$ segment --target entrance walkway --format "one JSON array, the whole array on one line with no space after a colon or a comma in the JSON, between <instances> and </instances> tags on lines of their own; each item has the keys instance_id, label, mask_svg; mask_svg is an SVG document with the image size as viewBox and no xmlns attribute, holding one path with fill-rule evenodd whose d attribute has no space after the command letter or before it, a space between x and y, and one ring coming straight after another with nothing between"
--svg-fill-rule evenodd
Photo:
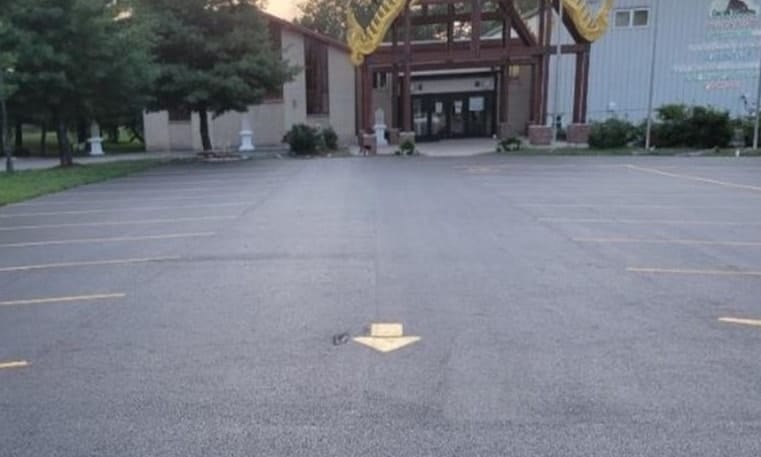
<instances>
[{"instance_id":1,"label":"entrance walkway","mask_svg":"<svg viewBox=\"0 0 761 457\"><path fill-rule=\"evenodd\" d=\"M417 144L417 148L421 155L432 157L464 157L480 155L496 152L496 141L490 138L478 138L476 139L470 139L448 140L436 142L425 142ZM398 148L395 144L378 149L378 155L394 155ZM359 155L359 149L355 146L352 150L352 154Z\"/></svg>"}]
</instances>

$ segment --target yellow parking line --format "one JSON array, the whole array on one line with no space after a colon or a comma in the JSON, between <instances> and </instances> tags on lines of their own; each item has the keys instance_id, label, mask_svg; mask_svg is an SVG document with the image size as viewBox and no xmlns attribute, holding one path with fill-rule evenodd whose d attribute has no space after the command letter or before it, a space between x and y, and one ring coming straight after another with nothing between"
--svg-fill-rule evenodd
<instances>
[{"instance_id":1,"label":"yellow parking line","mask_svg":"<svg viewBox=\"0 0 761 457\"><path fill-rule=\"evenodd\" d=\"M0 362L0 369L6 369L21 368L28 367L29 363L26 361L13 361L9 362Z\"/></svg>"},{"instance_id":2,"label":"yellow parking line","mask_svg":"<svg viewBox=\"0 0 761 457\"><path fill-rule=\"evenodd\" d=\"M716 270L684 269L652 268L635 268L631 267L626 270L633 273L658 274L687 275L720 276L753 277L761 277L761 271Z\"/></svg>"},{"instance_id":3,"label":"yellow parking line","mask_svg":"<svg viewBox=\"0 0 761 457\"><path fill-rule=\"evenodd\" d=\"M127 295L123 293L115 293L113 294L100 294L64 297L56 297L36 299L5 301L0 301L0 307L20 306L24 305L47 304L62 303L86 301L106 300L126 298Z\"/></svg>"},{"instance_id":4,"label":"yellow parking line","mask_svg":"<svg viewBox=\"0 0 761 457\"><path fill-rule=\"evenodd\" d=\"M668 225L693 225L716 226L761 226L761 222L742 222L720 221L681 220L636 219L596 218L573 218L551 217L540 217L538 221L561 223L581 223L604 224L630 224L634 225L643 224Z\"/></svg>"},{"instance_id":5,"label":"yellow parking line","mask_svg":"<svg viewBox=\"0 0 761 457\"><path fill-rule=\"evenodd\" d=\"M761 247L761 242L722 241L703 240L683 239L649 239L627 238L573 238L573 241L585 243L610 244L666 244L689 245L723 246L738 247Z\"/></svg>"},{"instance_id":6,"label":"yellow parking line","mask_svg":"<svg viewBox=\"0 0 761 457\"><path fill-rule=\"evenodd\" d=\"M725 323L727 323L752 326L761 327L761 320L751 319L742 319L726 317L723 317L718 320Z\"/></svg>"},{"instance_id":7,"label":"yellow parking line","mask_svg":"<svg viewBox=\"0 0 761 457\"><path fill-rule=\"evenodd\" d=\"M9 205L8 208L24 207L24 208L44 206L70 205L77 204L119 204L137 202L135 203L158 202L163 202L184 201L193 200L197 201L206 197L192 196L180 196L182 197L152 198L142 198L138 199L128 198L94 199L58 199L50 201L37 201L18 203ZM237 199L251 197L237 192L236 194L229 194L213 195L208 199Z\"/></svg>"},{"instance_id":8,"label":"yellow parking line","mask_svg":"<svg viewBox=\"0 0 761 457\"><path fill-rule=\"evenodd\" d=\"M0 218L7 218L41 216L70 215L80 215L106 213L113 213L135 211L150 211L171 210L194 209L214 208L235 207L240 207L250 205L250 201L246 203L225 203L213 204L168 206L136 207L112 208L102 209L63 211L22 213L18 213L0 214Z\"/></svg>"},{"instance_id":9,"label":"yellow parking line","mask_svg":"<svg viewBox=\"0 0 761 457\"><path fill-rule=\"evenodd\" d=\"M38 229L58 228L79 227L97 227L108 226L161 224L187 222L206 221L233 220L238 216L206 216L204 217L172 218L156 219L151 219L120 221L96 222L73 223L53 224L34 225L16 226L0 227L0 231L12 231Z\"/></svg>"},{"instance_id":10,"label":"yellow parking line","mask_svg":"<svg viewBox=\"0 0 761 457\"><path fill-rule=\"evenodd\" d=\"M207 237L214 236L215 232L199 232L197 233L185 233L161 235L147 236L120 237L102 238L93 238L47 241L14 243L4 244L0 244L0 248L10 248L33 247L57 245L78 244L104 243L113 242L128 242L143 241L162 240L177 239Z\"/></svg>"},{"instance_id":11,"label":"yellow parking line","mask_svg":"<svg viewBox=\"0 0 761 457\"><path fill-rule=\"evenodd\" d=\"M86 261L30 265L6 267L0 268L0 273L5 272L13 272L39 270L95 266L121 265L145 263L151 263L165 261L178 260L182 257L149 257L145 258L116 259L110 260Z\"/></svg>"},{"instance_id":12,"label":"yellow parking line","mask_svg":"<svg viewBox=\"0 0 761 457\"><path fill-rule=\"evenodd\" d=\"M739 184L696 176L676 173L668 172L653 168L634 166L636 165L627 165L626 167L632 170L669 177L694 181L716 185L729 188L749 190L756 192L761 192L761 187L756 186Z\"/></svg>"}]
</instances>

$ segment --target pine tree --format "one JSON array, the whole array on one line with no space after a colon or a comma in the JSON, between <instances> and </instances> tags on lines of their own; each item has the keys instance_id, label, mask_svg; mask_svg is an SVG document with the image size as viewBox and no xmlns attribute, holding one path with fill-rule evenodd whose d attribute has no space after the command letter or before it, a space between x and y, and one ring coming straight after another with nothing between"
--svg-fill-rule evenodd
<instances>
[{"instance_id":1,"label":"pine tree","mask_svg":"<svg viewBox=\"0 0 761 457\"><path fill-rule=\"evenodd\" d=\"M157 29L155 57L161 68L153 91L154 99L149 108L155 110L179 110L198 113L200 117L200 133L204 150L212 149L208 125L208 114L219 115L229 111L246 111L250 105L259 103L267 93L280 87L294 76L294 69L285 64L270 42L268 29L254 2L231 0L147 0L146 6L150 7L159 25Z\"/></svg>"}]
</instances>

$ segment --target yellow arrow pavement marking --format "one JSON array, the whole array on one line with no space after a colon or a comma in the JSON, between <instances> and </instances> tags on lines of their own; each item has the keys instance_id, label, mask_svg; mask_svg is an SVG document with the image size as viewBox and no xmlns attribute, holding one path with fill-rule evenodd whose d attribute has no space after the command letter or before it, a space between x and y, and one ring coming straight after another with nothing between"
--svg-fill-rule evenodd
<instances>
[{"instance_id":1,"label":"yellow arrow pavement marking","mask_svg":"<svg viewBox=\"0 0 761 457\"><path fill-rule=\"evenodd\" d=\"M196 233L185 233L158 235L122 237L100 238L92 238L48 241L28 242L0 244L0 248L9 248L32 247L57 245L78 244L117 242L130 242L143 241L162 240L205 237L213 236L215 232L198 232Z\"/></svg>"},{"instance_id":2,"label":"yellow arrow pavement marking","mask_svg":"<svg viewBox=\"0 0 761 457\"><path fill-rule=\"evenodd\" d=\"M631 268L631 267L626 270L633 273L658 274L691 275L716 276L728 276L761 277L761 271L725 270L711 270L689 269L676 269L654 268Z\"/></svg>"},{"instance_id":3,"label":"yellow arrow pavement marking","mask_svg":"<svg viewBox=\"0 0 761 457\"><path fill-rule=\"evenodd\" d=\"M742 325L746 325L750 326L761 327L761 320L749 319L743 319L735 318L723 317L718 320L725 323Z\"/></svg>"},{"instance_id":4,"label":"yellow arrow pavement marking","mask_svg":"<svg viewBox=\"0 0 761 457\"><path fill-rule=\"evenodd\" d=\"M182 257L148 257L146 258L141 258L119 259L107 260L72 262L31 265L7 267L0 268L0 273L5 272L11 272L35 270L79 267L96 266L119 265L129 264L146 263L175 260L180 260Z\"/></svg>"},{"instance_id":5,"label":"yellow arrow pavement marking","mask_svg":"<svg viewBox=\"0 0 761 457\"><path fill-rule=\"evenodd\" d=\"M21 300L5 301L0 301L0 307L5 307L26 305L43 304L62 303L84 301L104 300L125 298L127 295L123 293L115 293L113 294L100 294L76 296L60 297Z\"/></svg>"},{"instance_id":6,"label":"yellow arrow pavement marking","mask_svg":"<svg viewBox=\"0 0 761 457\"><path fill-rule=\"evenodd\" d=\"M11 362L0 362L0 369L25 368L24 367L29 367L29 363L26 361L13 361Z\"/></svg>"},{"instance_id":7,"label":"yellow arrow pavement marking","mask_svg":"<svg viewBox=\"0 0 761 457\"><path fill-rule=\"evenodd\" d=\"M627 165L626 168L640 172L653 174L675 178L688 180L721 186L723 187L761 192L761 187L756 186L739 184L696 176L676 173L668 172L653 168L634 166L636 165Z\"/></svg>"},{"instance_id":8,"label":"yellow arrow pavement marking","mask_svg":"<svg viewBox=\"0 0 761 457\"><path fill-rule=\"evenodd\" d=\"M421 337L413 336L403 336L403 325L399 323L376 323L371 325L371 335L367 337L354 337L355 342L369 347L380 352L385 353L391 352L402 348L417 342L421 340Z\"/></svg>"}]
</instances>

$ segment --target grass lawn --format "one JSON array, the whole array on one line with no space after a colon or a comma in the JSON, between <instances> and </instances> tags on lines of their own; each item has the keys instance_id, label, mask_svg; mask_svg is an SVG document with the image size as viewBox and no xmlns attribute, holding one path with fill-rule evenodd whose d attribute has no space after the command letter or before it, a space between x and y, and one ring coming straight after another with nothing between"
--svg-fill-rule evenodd
<instances>
[{"instance_id":1,"label":"grass lawn","mask_svg":"<svg viewBox=\"0 0 761 457\"><path fill-rule=\"evenodd\" d=\"M167 162L156 159L149 159L147 160L112 162L87 165L78 165L68 168L58 168L42 170L19 171L12 174L0 173L0 206L22 201L42 195L57 192L81 185L103 181L151 168Z\"/></svg>"}]
</instances>

